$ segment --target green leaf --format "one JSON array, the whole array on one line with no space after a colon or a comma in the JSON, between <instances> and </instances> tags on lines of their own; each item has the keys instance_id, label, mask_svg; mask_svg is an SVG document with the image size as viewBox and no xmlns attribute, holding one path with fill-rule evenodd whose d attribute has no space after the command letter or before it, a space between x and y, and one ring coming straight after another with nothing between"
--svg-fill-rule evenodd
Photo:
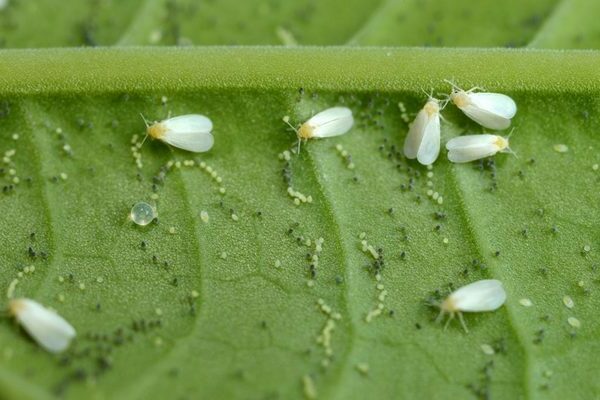
<instances>
[{"instance_id":1,"label":"green leaf","mask_svg":"<svg viewBox=\"0 0 600 400\"><path fill-rule=\"evenodd\" d=\"M370 45L437 46L465 46L492 47L496 46L519 47L526 45L552 8L554 1L538 0L525 2L509 1L500 2L489 0L474 2L467 0L461 0L450 2L443 2L412 0L407 1L389 0L384 2L350 41L351 44Z\"/></svg>"},{"instance_id":2,"label":"green leaf","mask_svg":"<svg viewBox=\"0 0 600 400\"><path fill-rule=\"evenodd\" d=\"M356 0L346 0L342 11L337 1L323 1L303 0L294 2L221 0L199 3L192 0L181 1L173 0L83 0L69 6L68 12L51 0L40 0L33 3L22 0L8 0L7 8L0 10L0 37L5 47L40 47L150 44L159 45L219 44L224 45L239 44L344 44L361 26L365 17L374 11L378 4ZM332 14L337 19L335 24L331 23Z\"/></svg>"},{"instance_id":3,"label":"green leaf","mask_svg":"<svg viewBox=\"0 0 600 400\"><path fill-rule=\"evenodd\" d=\"M347 0L341 4L339 0L249 1L226 0L198 2L193 0L84 0L70 4L67 11L52 0L7 0L7 6L0 10L0 43L5 47L40 47L118 45L265 45L270 44L299 45L366 45L516 47L533 46L539 48L599 48L600 36L595 18L599 4L588 0L508 0L500 2L492 0L456 0L449 2L418 0L382 0L370 2Z\"/></svg>"},{"instance_id":4,"label":"green leaf","mask_svg":"<svg viewBox=\"0 0 600 400\"><path fill-rule=\"evenodd\" d=\"M600 8L600 4L583 0L561 0L556 6L529 44L530 47L543 48L577 48L581 49L598 48L600 41L600 29L595 19L596 14Z\"/></svg>"},{"instance_id":5,"label":"green leaf","mask_svg":"<svg viewBox=\"0 0 600 400\"><path fill-rule=\"evenodd\" d=\"M7 0L6 5L0 12L0 38L4 47L41 47L110 45L117 41L128 26L129 21L136 15L143 1L139 0L118 1L114 0L89 0L70 2L68 7L62 6L51 0L43 0L32 2L21 0Z\"/></svg>"},{"instance_id":6,"label":"green leaf","mask_svg":"<svg viewBox=\"0 0 600 400\"><path fill-rule=\"evenodd\" d=\"M308 376L322 398L407 397L467 397L485 392L497 397L593 397L598 389L593 378L597 324L598 204L598 105L598 53L463 50L210 48L204 49L10 51L2 54L1 75L3 150L17 150L4 171L4 186L16 175L21 181L1 197L4 239L2 287L6 287L23 272L15 291L59 310L79 331L77 342L64 358L47 355L8 319L0 332L3 348L0 386L7 397L41 398L59 391L71 398L94 396L117 398L214 397L303 397ZM520 106L510 144L518 156L500 154L490 163L451 165L443 154L431 172L398 154L407 128L397 104L402 102L410 114L422 107L424 88L448 91L441 79L452 76L465 87L476 84L512 95ZM137 169L130 149L132 136L145 133L139 112L153 120L197 111L214 120L216 147L197 157L149 140L141 150L143 168ZM510 294L506 305L495 313L466 316L469 334L453 323L446 331L433 321L438 312L424 305L430 294L483 278L500 278ZM295 123L334 103L351 107L357 119L356 127L344 137L307 143L289 165L293 189L312 196L314 202L295 206L282 177L283 162L277 154L294 146L295 136L280 119L288 114ZM160 222L141 229L126 220L132 203L143 200L156 203ZM480 129L449 105L444 112L443 138ZM381 290L371 269L372 257L360 249L363 231L369 244L384 250L385 266L381 273ZM331 357L317 340L330 318L319 308L320 299L341 316L330 333ZM223 178L220 185L198 166L169 169L162 180L160 170L169 160L206 162ZM311 279L308 257L317 238L324 239L315 278ZM378 307L384 289L383 313L366 323L367 315ZM338 143L351 154L354 170L335 148ZM570 310L561 303L564 295L572 296L576 306ZM566 321L572 315L581 321L581 330L573 329ZM440 205L426 194L431 188L444 198ZM481 352L483 343L497 348L494 357ZM554 144L567 144L568 153L555 152ZM521 298L531 299L533 307L520 306ZM201 221L200 211L208 211L209 223ZM569 75L553 73L559 68L573 71ZM152 201L154 176L158 198Z\"/></svg>"},{"instance_id":7,"label":"green leaf","mask_svg":"<svg viewBox=\"0 0 600 400\"><path fill-rule=\"evenodd\" d=\"M595 376L598 334L599 200L600 53L590 51L365 48L353 47L226 47L196 48L133 48L8 50L0 52L0 152L15 150L0 173L2 237L0 288L15 286L15 296L27 296L57 310L77 328L78 339L66 353L55 357L44 351L9 317L0 325L0 398L293 398L596 398L600 392ZM600 43L591 2L582 0L490 1L302 1L81 1L60 8L54 1L11 0L0 13L0 38L4 47L32 47L220 44L482 46L596 48ZM519 104L510 146L518 155L498 154L491 160L452 166L443 152L431 171L399 155L410 122L427 97L423 92L448 93L447 78L466 88L476 85L511 95ZM216 145L209 153L193 155L147 139L140 151L143 168L137 168L131 147L134 134L141 143L146 130L140 112L151 121L188 113L204 113L214 121ZM469 335L453 320L447 330L434 321L439 311L425 303L462 285L484 278L501 279L508 293L507 304L496 312L465 315ZM357 125L346 136L306 143L287 165L278 155L296 146L295 134L281 121L284 115L299 124L318 111L339 103L353 109ZM442 139L483 130L450 105L443 112ZM127 219L132 205L140 200L156 205L159 222L140 228ZM371 253L363 251L362 239L383 252L385 264L377 281ZM295 206L282 170L286 169L292 187L313 200ZM324 239L316 267L309 267L319 238ZM568 317L578 318L580 329L568 324ZM428 195L429 189L443 198L441 204ZM564 295L573 299L574 308L565 307ZM559 153L553 147L566 144L568 151Z\"/></svg>"}]
</instances>

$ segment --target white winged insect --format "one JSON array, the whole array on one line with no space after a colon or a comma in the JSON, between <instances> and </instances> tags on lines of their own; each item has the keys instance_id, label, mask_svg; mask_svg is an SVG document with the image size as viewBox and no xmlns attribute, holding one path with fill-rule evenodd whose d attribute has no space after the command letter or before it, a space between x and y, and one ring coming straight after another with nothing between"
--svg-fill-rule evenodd
<instances>
[{"instance_id":1,"label":"white winged insect","mask_svg":"<svg viewBox=\"0 0 600 400\"><path fill-rule=\"evenodd\" d=\"M39 345L48 351L54 353L58 353L64 351L69 345L71 341L76 335L76 331L64 318L33 300L24 298L10 300L9 305L9 312L15 317L18 322Z\"/></svg>"},{"instance_id":2,"label":"white winged insect","mask_svg":"<svg viewBox=\"0 0 600 400\"><path fill-rule=\"evenodd\" d=\"M181 149L193 152L204 152L210 150L214 143L214 138L211 132L213 127L212 121L207 116L196 114L190 114L169 118L162 121L151 124L142 116L147 128L147 136L160 140L173 146Z\"/></svg>"},{"instance_id":3,"label":"white winged insect","mask_svg":"<svg viewBox=\"0 0 600 400\"><path fill-rule=\"evenodd\" d=\"M505 137L489 134L481 134L477 135L469 135L459 136L451 139L445 144L448 151L448 158L451 162L458 163L465 163L492 156L499 152L506 152L513 153L509 146L509 136Z\"/></svg>"},{"instance_id":4,"label":"white winged insect","mask_svg":"<svg viewBox=\"0 0 600 400\"><path fill-rule=\"evenodd\" d=\"M449 97L452 102L467 116L482 126L494 130L503 130L508 128L511 124L511 120L517 112L517 106L513 99L506 95L498 93L480 92L474 92L479 89L476 87L466 91L458 87L451 82L446 80L446 82L452 85L452 91Z\"/></svg>"},{"instance_id":5,"label":"white winged insect","mask_svg":"<svg viewBox=\"0 0 600 400\"><path fill-rule=\"evenodd\" d=\"M461 313L466 312L481 312L494 311L503 305L506 300L506 293L501 282L497 280L492 279L490 280L480 280L462 287L451 293L440 305L440 313L437 319L439 321L446 312L450 316L444 328L445 330L449 323L457 314L465 332L469 333Z\"/></svg>"},{"instance_id":6,"label":"white winged insect","mask_svg":"<svg viewBox=\"0 0 600 400\"><path fill-rule=\"evenodd\" d=\"M440 106L440 101L430 96L426 104L419 112L410 127L404 143L404 154L409 159L417 159L420 164L427 165L433 164L439 156L440 148L440 111L443 107Z\"/></svg>"},{"instance_id":7,"label":"white winged insect","mask_svg":"<svg viewBox=\"0 0 600 400\"><path fill-rule=\"evenodd\" d=\"M298 148L300 145L300 141L315 138L322 138L338 136L347 133L352 127L354 123L352 112L349 108L343 107L332 107L318 113L306 121L297 129L289 123L289 116L284 116L283 121L291 127L296 133L299 141Z\"/></svg>"}]
</instances>

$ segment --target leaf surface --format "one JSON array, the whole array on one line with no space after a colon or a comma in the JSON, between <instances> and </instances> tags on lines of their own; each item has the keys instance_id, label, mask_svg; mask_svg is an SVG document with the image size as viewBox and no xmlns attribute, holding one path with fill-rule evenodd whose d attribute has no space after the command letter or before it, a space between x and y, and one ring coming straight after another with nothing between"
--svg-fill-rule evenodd
<instances>
[{"instance_id":1,"label":"leaf surface","mask_svg":"<svg viewBox=\"0 0 600 400\"><path fill-rule=\"evenodd\" d=\"M249 398L328 398L335 399L390 398L595 398L600 392L594 373L598 344L599 200L600 55L593 51L315 47L231 47L7 50L0 53L0 152L16 150L2 169L0 203L3 269L0 288L18 279L15 292L53 307L76 327L79 337L69 352L56 358L42 351L10 318L0 322L0 393L3 398ZM338 2L205 2L196 9L187 2L83 2L61 17L56 30L14 29L6 24L7 15L14 21L39 21L54 2L38 2L37 8L15 0L3 12L2 34L8 47L86 45L75 27L90 14L98 21L118 13L117 19L95 25L96 44L294 44L339 44L471 46L596 47L591 22L581 24L585 40L573 45L576 23L562 25L552 21L567 15L575 22L578 2L506 2L496 6L495 25L490 29L484 18L492 2L388 2L351 4L341 12ZM480 86L512 96L519 107L510 144L516 155L499 154L490 161L452 166L443 152L431 171L399 155L409 123L427 99L423 91L449 92L446 78L466 88ZM189 113L207 114L214 122L215 146L210 152L195 156L148 139L140 150L142 167L136 168L131 139L142 140L146 129L139 113L152 121ZM434 321L439 311L425 303L474 280L500 278L509 294L506 305L494 313L465 315L469 335L453 320L446 331ZM357 124L346 136L308 142L287 162L278 155L296 147L295 135L282 121L283 115L298 124L333 104L352 108ZM442 139L483 131L450 104L443 112ZM132 204L144 200L157 207L158 222L142 228L127 220ZM386 260L377 280L373 254L363 251L363 239ZM313 199L296 206L287 186ZM569 316L580 320L580 329L568 324ZM574 300L574 308L565 307L564 295ZM556 152L556 144L567 145L567 152ZM322 237L321 252L314 243Z\"/></svg>"}]
</instances>

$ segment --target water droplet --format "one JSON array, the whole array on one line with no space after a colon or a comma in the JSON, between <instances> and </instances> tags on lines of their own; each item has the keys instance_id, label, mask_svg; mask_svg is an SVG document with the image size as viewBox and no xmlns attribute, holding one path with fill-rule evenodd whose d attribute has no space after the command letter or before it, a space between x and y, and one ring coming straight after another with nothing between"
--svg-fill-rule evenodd
<instances>
[{"instance_id":1,"label":"water droplet","mask_svg":"<svg viewBox=\"0 0 600 400\"><path fill-rule=\"evenodd\" d=\"M130 219L136 224L141 226L145 226L154 220L157 216L156 210L152 206L147 203L143 202L137 202L132 208L130 212Z\"/></svg>"}]
</instances>

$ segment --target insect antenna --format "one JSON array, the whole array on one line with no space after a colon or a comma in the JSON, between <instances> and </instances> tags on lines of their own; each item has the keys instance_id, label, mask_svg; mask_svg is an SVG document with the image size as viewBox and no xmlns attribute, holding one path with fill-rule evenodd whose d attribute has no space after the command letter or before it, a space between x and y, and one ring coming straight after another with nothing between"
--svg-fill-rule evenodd
<instances>
[{"instance_id":1,"label":"insect antenna","mask_svg":"<svg viewBox=\"0 0 600 400\"><path fill-rule=\"evenodd\" d=\"M428 99L433 99L433 88L431 88L430 92L428 92L424 89L421 88L421 91L426 95Z\"/></svg>"},{"instance_id":2,"label":"insect antenna","mask_svg":"<svg viewBox=\"0 0 600 400\"><path fill-rule=\"evenodd\" d=\"M446 79L444 79L444 83L445 82L451 85L452 87L453 92L456 91L462 91L462 89L456 85L453 81Z\"/></svg>"},{"instance_id":3,"label":"insect antenna","mask_svg":"<svg viewBox=\"0 0 600 400\"><path fill-rule=\"evenodd\" d=\"M507 150L507 152L511 154L517 158L517 159L519 158L516 152L510 148L510 139L512 135L514 132L515 128L513 127L507 137L506 138L508 142L509 140L509 145L506 150Z\"/></svg>"},{"instance_id":4,"label":"insect antenna","mask_svg":"<svg viewBox=\"0 0 600 400\"><path fill-rule=\"evenodd\" d=\"M140 115L146 126L146 128L149 128L150 125L148 121L140 111Z\"/></svg>"},{"instance_id":5,"label":"insect antenna","mask_svg":"<svg viewBox=\"0 0 600 400\"><path fill-rule=\"evenodd\" d=\"M150 126L149 122L147 120L141 112L140 111L140 115L144 122L146 127L146 134L140 145L140 150L141 148L145 142L148 136L148 129Z\"/></svg>"},{"instance_id":6,"label":"insect antenna","mask_svg":"<svg viewBox=\"0 0 600 400\"><path fill-rule=\"evenodd\" d=\"M287 124L296 134L298 138L297 154L300 154L301 140L301 139L298 134L298 129L292 125L289 121L289 115L288 117L287 115L282 118L283 122Z\"/></svg>"},{"instance_id":7,"label":"insect antenna","mask_svg":"<svg viewBox=\"0 0 600 400\"><path fill-rule=\"evenodd\" d=\"M443 110L451 100L451 98L449 94L445 93L437 93L437 95L441 97L440 104L440 110Z\"/></svg>"},{"instance_id":8,"label":"insect antenna","mask_svg":"<svg viewBox=\"0 0 600 400\"><path fill-rule=\"evenodd\" d=\"M288 125L294 132L298 133L298 129L293 126L289 121L291 119L287 115L282 118L282 121Z\"/></svg>"},{"instance_id":9,"label":"insect antenna","mask_svg":"<svg viewBox=\"0 0 600 400\"><path fill-rule=\"evenodd\" d=\"M513 127L507 137L507 139L510 139L512 135L514 132L515 128Z\"/></svg>"}]
</instances>

